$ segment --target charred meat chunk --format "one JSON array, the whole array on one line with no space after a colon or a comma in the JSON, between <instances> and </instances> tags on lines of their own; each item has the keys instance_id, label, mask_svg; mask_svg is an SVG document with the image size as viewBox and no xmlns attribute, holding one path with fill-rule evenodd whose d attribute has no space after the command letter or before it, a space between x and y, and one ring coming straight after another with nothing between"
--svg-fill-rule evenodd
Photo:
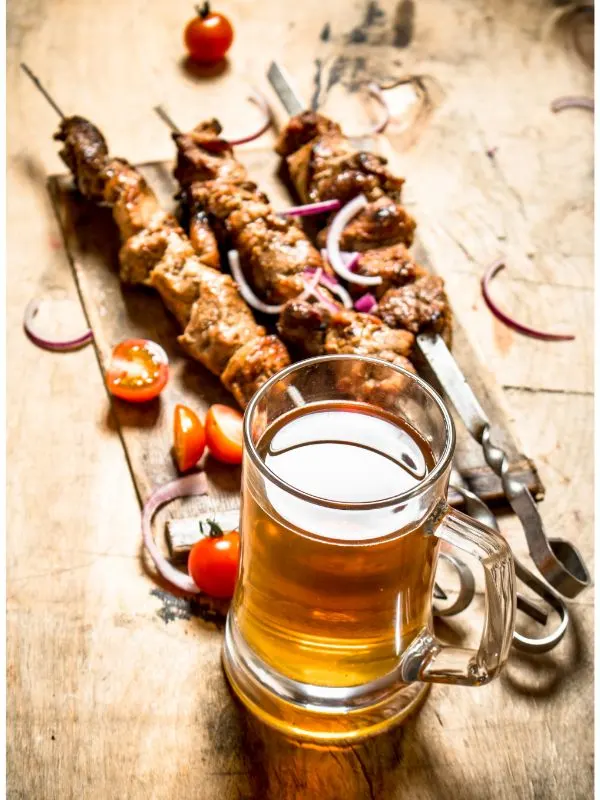
<instances>
[{"instance_id":1,"label":"charred meat chunk","mask_svg":"<svg viewBox=\"0 0 600 800\"><path fill-rule=\"evenodd\" d=\"M183 189L187 188L194 182L221 179L233 182L243 182L247 176L247 172L244 166L234 158L232 147L228 142L220 137L221 127L215 119L202 123L189 133L174 133L173 138L176 144L178 153L174 175Z\"/></svg>"},{"instance_id":2,"label":"charred meat chunk","mask_svg":"<svg viewBox=\"0 0 600 800\"><path fill-rule=\"evenodd\" d=\"M251 312L240 296L231 277L207 268L198 277L198 298L192 307L190 319L183 334L178 339L180 343L189 354L218 376L222 374L234 353L250 340L265 335L265 330L255 322Z\"/></svg>"},{"instance_id":3,"label":"charred meat chunk","mask_svg":"<svg viewBox=\"0 0 600 800\"><path fill-rule=\"evenodd\" d=\"M406 330L395 330L382 323L381 319L372 315L345 310L333 315L325 337L324 351L329 354L344 353L375 356L394 363L404 364L404 360L410 356L414 343L414 335Z\"/></svg>"},{"instance_id":4,"label":"charred meat chunk","mask_svg":"<svg viewBox=\"0 0 600 800\"><path fill-rule=\"evenodd\" d=\"M383 296L378 306L377 315L389 326L395 328L403 328L416 334L422 331L432 331L440 334L450 347L451 342L452 324L452 315L448 299L444 290L444 282L440 277L428 275L402 287L388 290Z\"/></svg>"},{"instance_id":5,"label":"charred meat chunk","mask_svg":"<svg viewBox=\"0 0 600 800\"><path fill-rule=\"evenodd\" d=\"M104 200L112 207L114 219L119 228L123 243L132 236L149 227L164 213L161 209L155 194L139 171L123 159L113 159L105 167L106 181L104 188Z\"/></svg>"},{"instance_id":6,"label":"charred meat chunk","mask_svg":"<svg viewBox=\"0 0 600 800\"><path fill-rule=\"evenodd\" d=\"M280 134L274 150L283 157L289 156L307 143L318 137L328 134L334 134L341 135L342 131L339 125L326 117L313 111L306 111L292 117Z\"/></svg>"},{"instance_id":7,"label":"charred meat chunk","mask_svg":"<svg viewBox=\"0 0 600 800\"><path fill-rule=\"evenodd\" d=\"M323 305L306 300L300 301L292 300L286 303L280 315L277 325L278 332L284 341L301 357L308 357L320 355L325 352L325 337L331 318L331 312Z\"/></svg>"},{"instance_id":8,"label":"charred meat chunk","mask_svg":"<svg viewBox=\"0 0 600 800\"><path fill-rule=\"evenodd\" d=\"M275 336L261 336L253 339L238 349L230 359L221 376L221 380L225 387L230 391L241 406L245 407L255 392L271 377L290 364L290 357L283 343Z\"/></svg>"},{"instance_id":9,"label":"charred meat chunk","mask_svg":"<svg viewBox=\"0 0 600 800\"><path fill-rule=\"evenodd\" d=\"M300 294L304 288L303 272L307 269L316 269L322 266L321 256L295 221L277 215L273 213L243 225L237 225L237 214L243 212L236 212L229 218L229 226L232 230L232 240L239 253L241 263L248 280L260 297L271 303L282 303Z\"/></svg>"},{"instance_id":10,"label":"charred meat chunk","mask_svg":"<svg viewBox=\"0 0 600 800\"><path fill-rule=\"evenodd\" d=\"M58 130L53 138L65 143L59 154L72 173L77 187L81 194L90 199L100 201L104 199L104 184L105 180L104 167L108 158L108 149L106 141L98 128L84 118L77 116L72 116L62 120Z\"/></svg>"},{"instance_id":11,"label":"charred meat chunk","mask_svg":"<svg viewBox=\"0 0 600 800\"><path fill-rule=\"evenodd\" d=\"M378 200L369 204L349 222L343 231L340 238L340 249L350 251L367 251L373 248L387 247L397 244L412 245L416 223L403 207L386 197L382 197ZM319 233L318 242L321 247L325 247L328 228Z\"/></svg>"},{"instance_id":12,"label":"charred meat chunk","mask_svg":"<svg viewBox=\"0 0 600 800\"><path fill-rule=\"evenodd\" d=\"M338 199L343 205L359 194L365 194L368 200L374 201L385 195L399 202L403 179L394 177L386 168L386 159L364 151L358 151L342 136L332 134L321 137L305 145L287 159L290 176L301 199L305 202L311 202Z\"/></svg>"},{"instance_id":13,"label":"charred meat chunk","mask_svg":"<svg viewBox=\"0 0 600 800\"><path fill-rule=\"evenodd\" d=\"M405 245L398 244L396 245L369 250L361 254L355 270L359 274L372 277L382 277L382 283L369 289L379 298L390 288L405 285L427 274L424 268L418 265L413 259Z\"/></svg>"},{"instance_id":14,"label":"charred meat chunk","mask_svg":"<svg viewBox=\"0 0 600 800\"><path fill-rule=\"evenodd\" d=\"M151 284L150 276L152 271L164 257L167 250L177 251L185 257L193 254L193 249L173 216L166 213L159 213L154 217L151 225L127 239L119 251L120 273L120 279L126 284Z\"/></svg>"}]
</instances>

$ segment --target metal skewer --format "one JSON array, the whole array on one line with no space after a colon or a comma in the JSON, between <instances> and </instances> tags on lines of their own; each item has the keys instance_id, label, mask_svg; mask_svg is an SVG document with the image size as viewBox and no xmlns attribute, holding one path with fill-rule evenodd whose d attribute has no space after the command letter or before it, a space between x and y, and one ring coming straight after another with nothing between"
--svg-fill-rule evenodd
<instances>
[{"instance_id":1,"label":"metal skewer","mask_svg":"<svg viewBox=\"0 0 600 800\"><path fill-rule=\"evenodd\" d=\"M47 101L61 118L66 120L66 116L37 77L25 63L21 62L20 67L32 81Z\"/></svg>"},{"instance_id":2,"label":"metal skewer","mask_svg":"<svg viewBox=\"0 0 600 800\"><path fill-rule=\"evenodd\" d=\"M154 107L154 110L161 119L174 133L181 133L180 129L162 105L158 105Z\"/></svg>"},{"instance_id":3,"label":"metal skewer","mask_svg":"<svg viewBox=\"0 0 600 800\"><path fill-rule=\"evenodd\" d=\"M492 444L490 438L490 422L442 338L438 334L421 333L415 338L418 350L433 372L446 395L465 424L470 434L482 447L486 462L501 479L504 494L523 527L531 557L544 578L558 591L568 597L574 597L591 583L590 576L577 549L565 540L548 538L534 500L526 486L510 476L507 456L504 451ZM276 62L272 62L267 73L267 77L285 109L290 116L302 113L306 107L294 89L285 71Z\"/></svg>"}]
</instances>

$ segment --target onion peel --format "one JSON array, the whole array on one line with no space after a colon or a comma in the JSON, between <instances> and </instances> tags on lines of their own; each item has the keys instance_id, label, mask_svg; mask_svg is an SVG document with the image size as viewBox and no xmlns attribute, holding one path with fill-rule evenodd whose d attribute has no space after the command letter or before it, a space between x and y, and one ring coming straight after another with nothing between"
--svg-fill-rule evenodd
<instances>
[{"instance_id":1,"label":"onion peel","mask_svg":"<svg viewBox=\"0 0 600 800\"><path fill-rule=\"evenodd\" d=\"M555 113L571 108L578 108L594 112L594 99L582 96L561 96L552 101L550 108Z\"/></svg>"},{"instance_id":2,"label":"onion peel","mask_svg":"<svg viewBox=\"0 0 600 800\"><path fill-rule=\"evenodd\" d=\"M260 127L252 133L239 138L227 138L228 145L236 146L253 141L263 135L272 125L272 117L268 102L263 93L254 87L248 100L254 104L262 111L264 118Z\"/></svg>"},{"instance_id":3,"label":"onion peel","mask_svg":"<svg viewBox=\"0 0 600 800\"><path fill-rule=\"evenodd\" d=\"M345 262L340 249L340 237L345 227L351 219L362 211L369 204L364 194L360 194L347 203L337 212L330 225L327 235L327 257L336 274L351 283L367 286L379 285L383 282L381 276L365 276L353 273L352 269L359 260L359 253L354 253L350 260Z\"/></svg>"},{"instance_id":4,"label":"onion peel","mask_svg":"<svg viewBox=\"0 0 600 800\"><path fill-rule=\"evenodd\" d=\"M228 253L228 259L232 274L235 280L242 298L252 307L256 310L266 314L279 314L283 310L285 303L274 305L266 303L257 297L247 281L240 264L239 254L237 250L231 249ZM323 269L320 266L315 272L311 279L310 283L305 284L304 290L294 299L300 301L304 299L312 293L317 286L323 273Z\"/></svg>"},{"instance_id":5,"label":"onion peel","mask_svg":"<svg viewBox=\"0 0 600 800\"><path fill-rule=\"evenodd\" d=\"M542 340L551 341L565 341L574 340L575 336L571 334L562 334L542 331L536 328L531 327L514 319L501 309L491 297L490 292L490 284L495 275L505 267L505 263L503 259L496 259L485 271L481 280L482 295L490 311L507 326L524 335Z\"/></svg>"},{"instance_id":6,"label":"onion peel","mask_svg":"<svg viewBox=\"0 0 600 800\"><path fill-rule=\"evenodd\" d=\"M33 328L33 321L38 312L40 304L40 300L36 299L31 299L27 305L24 312L23 325L26 333L32 342L44 349L57 352L65 352L78 349L92 342L94 337L92 330L88 328L87 330L78 336L65 340L50 339L35 332Z\"/></svg>"},{"instance_id":7,"label":"onion peel","mask_svg":"<svg viewBox=\"0 0 600 800\"><path fill-rule=\"evenodd\" d=\"M201 591L190 576L186 575L176 568L164 557L153 538L152 531L152 519L157 510L166 503L177 498L195 495L205 495L209 491L205 473L201 472L176 479L154 490L144 505L141 518L143 543L160 575L175 587L189 594L197 594Z\"/></svg>"}]
</instances>

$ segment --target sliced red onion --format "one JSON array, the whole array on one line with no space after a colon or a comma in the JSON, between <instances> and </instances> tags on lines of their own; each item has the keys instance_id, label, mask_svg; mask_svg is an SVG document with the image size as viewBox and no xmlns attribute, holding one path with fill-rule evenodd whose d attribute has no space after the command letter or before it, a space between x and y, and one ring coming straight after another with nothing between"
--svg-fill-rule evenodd
<instances>
[{"instance_id":1,"label":"sliced red onion","mask_svg":"<svg viewBox=\"0 0 600 800\"><path fill-rule=\"evenodd\" d=\"M485 301L492 313L509 327L525 335L542 340L551 341L564 341L576 339L573 334L561 334L542 331L524 324L515 320L499 308L495 302L491 297L489 292L490 284L495 275L505 267L505 263L502 259L498 259L491 264L485 271L481 281L482 293Z\"/></svg>"},{"instance_id":2,"label":"sliced red onion","mask_svg":"<svg viewBox=\"0 0 600 800\"><path fill-rule=\"evenodd\" d=\"M340 310L338 306L332 301L317 289L314 289L312 293L313 296L332 313L336 313Z\"/></svg>"},{"instance_id":3,"label":"sliced red onion","mask_svg":"<svg viewBox=\"0 0 600 800\"><path fill-rule=\"evenodd\" d=\"M340 208L341 204L339 200L334 199L325 201L313 203L292 207L282 211L278 212L281 216L291 216L298 217L307 216L336 211Z\"/></svg>"},{"instance_id":4,"label":"sliced red onion","mask_svg":"<svg viewBox=\"0 0 600 800\"><path fill-rule=\"evenodd\" d=\"M345 251L340 251L341 256L344 263L347 267L348 262L356 261L356 254L351 252ZM323 259L329 262L327 250L324 248L320 251ZM338 280L331 276L325 276L333 280Z\"/></svg>"},{"instance_id":5,"label":"sliced red onion","mask_svg":"<svg viewBox=\"0 0 600 800\"><path fill-rule=\"evenodd\" d=\"M553 112L556 113L569 108L580 108L594 112L594 100L595 99L581 96L563 96L553 100L550 107Z\"/></svg>"},{"instance_id":6,"label":"sliced red onion","mask_svg":"<svg viewBox=\"0 0 600 800\"><path fill-rule=\"evenodd\" d=\"M319 282L323 286L327 288L340 299L345 308L350 309L353 307L352 298L346 289L338 282L336 278L323 272ZM305 274L312 275L317 271L311 268L306 270L305 269Z\"/></svg>"},{"instance_id":7,"label":"sliced red onion","mask_svg":"<svg viewBox=\"0 0 600 800\"><path fill-rule=\"evenodd\" d=\"M377 305L376 299L371 293L367 292L355 301L354 306L355 310L364 313L371 313Z\"/></svg>"},{"instance_id":8,"label":"sliced red onion","mask_svg":"<svg viewBox=\"0 0 600 800\"><path fill-rule=\"evenodd\" d=\"M353 273L352 268L359 259L359 253L354 253L350 261L345 262L341 254L339 243L342 232L349 221L366 207L368 202L364 194L360 194L340 209L332 220L327 237L327 253L329 262L336 273L349 282L367 286L378 285L383 281L380 276L364 276Z\"/></svg>"},{"instance_id":9,"label":"sliced red onion","mask_svg":"<svg viewBox=\"0 0 600 800\"><path fill-rule=\"evenodd\" d=\"M274 305L268 304L264 302L254 294L244 275L241 267L237 250L230 250L228 253L228 259L232 274L238 286L240 293L245 301L252 307L261 312L267 314L279 314L283 310L285 303ZM315 273L310 283L305 285L305 289L295 299L300 301L309 296L318 284L323 272L322 267L314 271Z\"/></svg>"},{"instance_id":10,"label":"sliced red onion","mask_svg":"<svg viewBox=\"0 0 600 800\"><path fill-rule=\"evenodd\" d=\"M268 130L272 123L272 117L268 102L264 94L257 89L253 89L253 94L247 99L258 107L262 112L264 117L263 122L259 128L254 132L241 138L233 139L226 139L231 146L235 146L250 142L258 138Z\"/></svg>"},{"instance_id":11,"label":"sliced red onion","mask_svg":"<svg viewBox=\"0 0 600 800\"><path fill-rule=\"evenodd\" d=\"M156 544L152 535L152 519L157 510L166 503L176 498L194 495L207 495L208 487L205 473L196 473L172 481L156 489L147 500L142 511L142 531L143 543L160 575L174 586L187 593L196 594L201 591L190 576L183 573L177 569L165 558Z\"/></svg>"},{"instance_id":12,"label":"sliced red onion","mask_svg":"<svg viewBox=\"0 0 600 800\"><path fill-rule=\"evenodd\" d=\"M90 328L76 337L66 340L61 340L51 339L46 336L42 336L34 331L33 322L39 310L41 300L33 299L27 305L24 314L23 324L26 332L30 339L37 345L42 348L47 350L64 352L78 349L94 340L93 333Z\"/></svg>"}]
</instances>

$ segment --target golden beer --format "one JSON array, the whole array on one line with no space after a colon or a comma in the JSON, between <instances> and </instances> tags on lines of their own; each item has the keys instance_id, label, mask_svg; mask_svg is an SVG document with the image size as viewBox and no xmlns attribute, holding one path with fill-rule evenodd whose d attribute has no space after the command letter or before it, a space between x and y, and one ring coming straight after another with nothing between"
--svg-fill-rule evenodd
<instances>
[{"instance_id":1,"label":"golden beer","mask_svg":"<svg viewBox=\"0 0 600 800\"><path fill-rule=\"evenodd\" d=\"M329 518L322 508L289 497L266 484L249 481L244 490L242 513L242 559L243 593L236 597L235 616L240 633L259 658L280 673L303 683L333 686L351 686L365 683L393 671L402 652L428 621L437 541L414 526L384 532L374 510L365 512L357 525L344 524L343 509ZM409 489L425 477L433 463L432 453L416 430L367 404L324 402L300 408L283 416L263 434L256 448L267 465L281 479L312 495L340 503L376 501Z\"/></svg>"}]
</instances>

